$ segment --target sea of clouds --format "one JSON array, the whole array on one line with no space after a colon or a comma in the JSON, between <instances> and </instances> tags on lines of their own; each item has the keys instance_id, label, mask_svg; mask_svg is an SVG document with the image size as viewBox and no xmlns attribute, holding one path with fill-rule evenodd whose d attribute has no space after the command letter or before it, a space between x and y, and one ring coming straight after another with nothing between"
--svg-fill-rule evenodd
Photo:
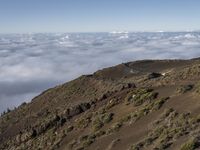
<instances>
[{"instance_id":1,"label":"sea of clouds","mask_svg":"<svg viewBox=\"0 0 200 150\"><path fill-rule=\"evenodd\" d=\"M46 89L73 79L83 74L88 74L102 68L118 64L124 62L132 61L142 59L169 59L178 58L185 59L200 56L200 33L196 32L187 32L169 33L165 32L149 33L110 32L112 33L44 33L38 34L0 34L0 113L7 108L12 108L20 104L25 101L30 101L35 96Z\"/></svg>"}]
</instances>

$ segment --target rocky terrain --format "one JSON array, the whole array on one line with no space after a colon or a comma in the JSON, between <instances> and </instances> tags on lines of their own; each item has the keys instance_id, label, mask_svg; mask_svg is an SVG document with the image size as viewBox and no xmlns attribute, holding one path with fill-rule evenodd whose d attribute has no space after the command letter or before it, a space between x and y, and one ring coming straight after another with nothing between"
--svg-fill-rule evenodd
<instances>
[{"instance_id":1,"label":"rocky terrain","mask_svg":"<svg viewBox=\"0 0 200 150\"><path fill-rule=\"evenodd\" d=\"M47 90L36 97L29 103L24 103L17 108L4 114L0 118L0 149L5 150L76 150L161 150L165 149L172 150L191 150L200 148L200 58L188 60L148 60L125 63L98 71L91 75L85 75L67 83Z\"/></svg>"}]
</instances>

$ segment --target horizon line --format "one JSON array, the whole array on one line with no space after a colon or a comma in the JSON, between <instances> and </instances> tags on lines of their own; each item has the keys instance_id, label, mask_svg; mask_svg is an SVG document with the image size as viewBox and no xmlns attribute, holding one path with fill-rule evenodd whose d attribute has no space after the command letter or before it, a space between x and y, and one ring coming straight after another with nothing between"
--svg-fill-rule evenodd
<instances>
[{"instance_id":1,"label":"horizon line","mask_svg":"<svg viewBox=\"0 0 200 150\"><path fill-rule=\"evenodd\" d=\"M44 31L43 33L43 31L39 32L0 32L0 34L61 34L68 33L72 34L81 33L111 33L115 34L116 32L116 34L129 33L173 33L184 32L182 33L186 32L184 33L195 32L200 32L200 28L199 30L181 30L173 31L167 30L169 31L165 30L167 31L162 30L148 31L134 31L124 30L120 30L104 31L86 31L88 32L84 31L63 31L53 32L49 31L49 32Z\"/></svg>"}]
</instances>

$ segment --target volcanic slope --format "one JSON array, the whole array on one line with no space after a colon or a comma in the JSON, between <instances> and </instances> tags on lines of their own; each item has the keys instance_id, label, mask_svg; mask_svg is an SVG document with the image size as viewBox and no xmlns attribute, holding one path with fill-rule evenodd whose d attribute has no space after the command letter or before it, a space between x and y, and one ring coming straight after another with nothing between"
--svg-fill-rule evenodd
<instances>
[{"instance_id":1,"label":"volcanic slope","mask_svg":"<svg viewBox=\"0 0 200 150\"><path fill-rule=\"evenodd\" d=\"M163 149L174 150L178 149L185 150L199 149L200 143L200 58L188 60L147 60L124 63L116 66L100 70L91 75L84 75L74 80L47 90L36 97L29 103L24 103L17 108L4 114L0 118L0 149L19 150L80 150L149 150L159 150Z\"/></svg>"}]
</instances>

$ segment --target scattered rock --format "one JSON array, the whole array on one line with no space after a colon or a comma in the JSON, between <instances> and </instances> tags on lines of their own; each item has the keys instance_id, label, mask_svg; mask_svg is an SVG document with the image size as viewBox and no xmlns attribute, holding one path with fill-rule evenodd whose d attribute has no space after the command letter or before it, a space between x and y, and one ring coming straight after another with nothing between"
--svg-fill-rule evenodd
<instances>
[{"instance_id":1,"label":"scattered rock","mask_svg":"<svg viewBox=\"0 0 200 150\"><path fill-rule=\"evenodd\" d=\"M161 73L157 73L153 72L154 73L150 73L148 76L148 79L152 79L157 78L162 76L162 74Z\"/></svg>"},{"instance_id":2,"label":"scattered rock","mask_svg":"<svg viewBox=\"0 0 200 150\"><path fill-rule=\"evenodd\" d=\"M194 85L183 85L179 87L176 89L176 91L177 93L182 94L183 94L193 89Z\"/></svg>"},{"instance_id":3,"label":"scattered rock","mask_svg":"<svg viewBox=\"0 0 200 150\"><path fill-rule=\"evenodd\" d=\"M82 103L81 105L80 103L80 108L81 108L83 112L89 109L90 109L91 105L88 103Z\"/></svg>"},{"instance_id":4,"label":"scattered rock","mask_svg":"<svg viewBox=\"0 0 200 150\"><path fill-rule=\"evenodd\" d=\"M67 118L70 118L75 116L81 113L86 111L91 108L91 104L89 102L87 103L82 103L72 107L68 109L67 108L66 114Z\"/></svg>"}]
</instances>

